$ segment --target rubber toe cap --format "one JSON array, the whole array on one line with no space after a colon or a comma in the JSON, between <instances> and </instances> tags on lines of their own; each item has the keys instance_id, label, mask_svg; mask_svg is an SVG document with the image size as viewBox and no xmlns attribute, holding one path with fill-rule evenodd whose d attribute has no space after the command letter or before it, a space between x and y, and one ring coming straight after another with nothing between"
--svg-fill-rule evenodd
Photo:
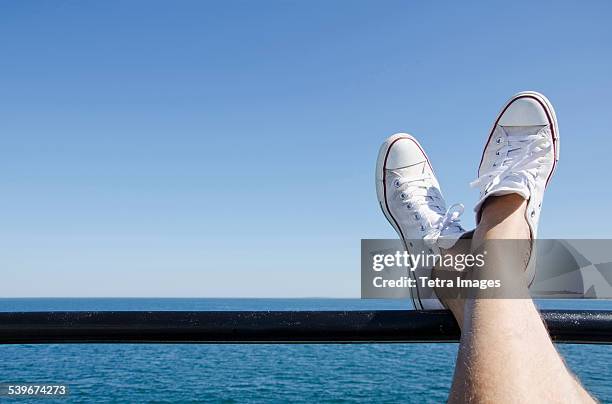
<instances>
[{"instance_id":1,"label":"rubber toe cap","mask_svg":"<svg viewBox=\"0 0 612 404\"><path fill-rule=\"evenodd\" d=\"M392 144L387 157L385 165L385 169L397 169L417 164L427 160L427 159L417 142L411 138L399 135L393 139L389 139Z\"/></svg>"},{"instance_id":2,"label":"rubber toe cap","mask_svg":"<svg viewBox=\"0 0 612 404\"><path fill-rule=\"evenodd\" d=\"M498 125L503 126L527 126L548 125L549 123L544 107L534 98L525 97L521 98L518 98L511 103L504 112L498 121Z\"/></svg>"}]
</instances>

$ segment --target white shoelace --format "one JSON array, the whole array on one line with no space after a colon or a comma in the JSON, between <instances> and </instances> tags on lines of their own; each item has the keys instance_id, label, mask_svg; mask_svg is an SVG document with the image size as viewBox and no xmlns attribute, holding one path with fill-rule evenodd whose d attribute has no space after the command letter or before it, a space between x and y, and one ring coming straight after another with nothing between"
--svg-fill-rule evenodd
<instances>
[{"instance_id":1,"label":"white shoelace","mask_svg":"<svg viewBox=\"0 0 612 404\"><path fill-rule=\"evenodd\" d=\"M459 218L464 212L464 204L453 204L448 209L444 215L440 218L439 222L428 231L424 237L424 240L427 245L431 247L440 239L444 232L455 234L463 233L464 231L459 223L460 219Z\"/></svg>"},{"instance_id":2,"label":"white shoelace","mask_svg":"<svg viewBox=\"0 0 612 404\"><path fill-rule=\"evenodd\" d=\"M398 192L403 204L407 205L410 210L415 206L423 205L427 205L436 212L441 214L444 208L444 202L439 192L434 188L427 185L427 181L432 178L427 174L423 174L409 180L400 176L394 180L394 184ZM434 190L433 194L429 194L429 190ZM437 200L440 202L433 203Z\"/></svg>"},{"instance_id":3,"label":"white shoelace","mask_svg":"<svg viewBox=\"0 0 612 404\"><path fill-rule=\"evenodd\" d=\"M424 174L409 180L400 176L394 182L402 202L407 208L415 211L419 218L423 215L418 206L426 206L439 217L434 222L424 236L425 243L431 246L445 233L463 233L463 229L459 223L459 218L465 210L463 204L454 204L445 211L445 203L440 193L437 189L427 185L427 181L432 179L429 174Z\"/></svg>"},{"instance_id":4,"label":"white shoelace","mask_svg":"<svg viewBox=\"0 0 612 404\"><path fill-rule=\"evenodd\" d=\"M513 175L525 179L529 185L531 190L538 175L538 171L543 165L551 162L551 157L549 152L552 147L551 142L545 137L541 137L541 130L535 134L518 136L515 135L499 148L496 152L497 155L505 155L502 161L495 163L496 168L482 175L469 184L472 187L479 187L485 185L484 191L486 192L509 176ZM513 160L517 156L521 156L519 159ZM529 171L535 168L535 172Z\"/></svg>"}]
</instances>

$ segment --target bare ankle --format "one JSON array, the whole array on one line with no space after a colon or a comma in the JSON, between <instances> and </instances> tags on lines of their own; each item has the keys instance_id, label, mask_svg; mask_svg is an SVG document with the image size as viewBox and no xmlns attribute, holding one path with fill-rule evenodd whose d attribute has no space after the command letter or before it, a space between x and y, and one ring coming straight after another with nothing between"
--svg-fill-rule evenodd
<instances>
[{"instance_id":1,"label":"bare ankle","mask_svg":"<svg viewBox=\"0 0 612 404\"><path fill-rule=\"evenodd\" d=\"M509 194L507 195L492 197L487 200L480 213L480 221L475 231L474 238L474 247L478 247L484 240L491 239L527 239L531 238L529 226L525 218L525 213L527 205L527 201L517 194Z\"/></svg>"}]
</instances>

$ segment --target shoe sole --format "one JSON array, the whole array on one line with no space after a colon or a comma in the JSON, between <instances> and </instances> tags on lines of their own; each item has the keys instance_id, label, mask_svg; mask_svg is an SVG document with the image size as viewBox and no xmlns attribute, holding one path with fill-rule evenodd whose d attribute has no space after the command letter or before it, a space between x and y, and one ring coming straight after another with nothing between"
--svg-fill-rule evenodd
<instances>
[{"instance_id":1,"label":"shoe sole","mask_svg":"<svg viewBox=\"0 0 612 404\"><path fill-rule=\"evenodd\" d=\"M388 206L386 191L386 172L385 168L389 153L393 145L398 141L402 139L410 140L415 143L422 153L435 176L432 165L428 157L420 143L411 135L407 134L396 134L387 139L381 147L377 160L376 175L376 187L379 204L383 213L389 222L399 235L406 250L409 254L413 253L412 248L408 245L401 229L397 221L391 213ZM415 288L410 288L410 295L416 310L424 310L423 304L420 297L418 281ZM408 271L411 278L417 281L415 271Z\"/></svg>"},{"instance_id":2,"label":"shoe sole","mask_svg":"<svg viewBox=\"0 0 612 404\"><path fill-rule=\"evenodd\" d=\"M551 103L544 95L534 91L524 91L516 94L509 99L499 113L492 127L487 141L484 148L478 170L477 177L480 177L480 170L484 159L485 151L488 147L500 119L510 105L515 101L522 98L530 98L536 100L544 109L551 128L551 132L553 140L554 161L552 169L546 181L545 188L546 189L550 180L555 172L559 158L560 141L558 125L555 111ZM528 284L530 287L535 279L536 273L535 265L529 266L529 262L528 265L529 273L527 273Z\"/></svg>"}]
</instances>

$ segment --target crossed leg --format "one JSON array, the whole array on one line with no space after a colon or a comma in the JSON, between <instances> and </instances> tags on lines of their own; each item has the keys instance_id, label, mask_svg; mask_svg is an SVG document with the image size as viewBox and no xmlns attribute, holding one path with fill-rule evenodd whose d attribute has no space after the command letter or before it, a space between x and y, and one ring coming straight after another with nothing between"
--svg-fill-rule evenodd
<instances>
[{"instance_id":1,"label":"crossed leg","mask_svg":"<svg viewBox=\"0 0 612 404\"><path fill-rule=\"evenodd\" d=\"M449 299L443 302L453 313L461 329L461 339L456 366L448 402L566 402L570 403L594 401L567 368L555 348L536 307L529 296L527 283L523 274L530 252L530 233L525 218L526 201L515 193L504 196L490 198L482 210L481 220L472 238L472 250L483 248L487 249L486 269L489 275L494 274L506 282L513 282L512 287L522 298L504 299L481 299L475 298ZM490 242L502 239L518 240L510 250L506 244Z\"/></svg>"}]
</instances>

